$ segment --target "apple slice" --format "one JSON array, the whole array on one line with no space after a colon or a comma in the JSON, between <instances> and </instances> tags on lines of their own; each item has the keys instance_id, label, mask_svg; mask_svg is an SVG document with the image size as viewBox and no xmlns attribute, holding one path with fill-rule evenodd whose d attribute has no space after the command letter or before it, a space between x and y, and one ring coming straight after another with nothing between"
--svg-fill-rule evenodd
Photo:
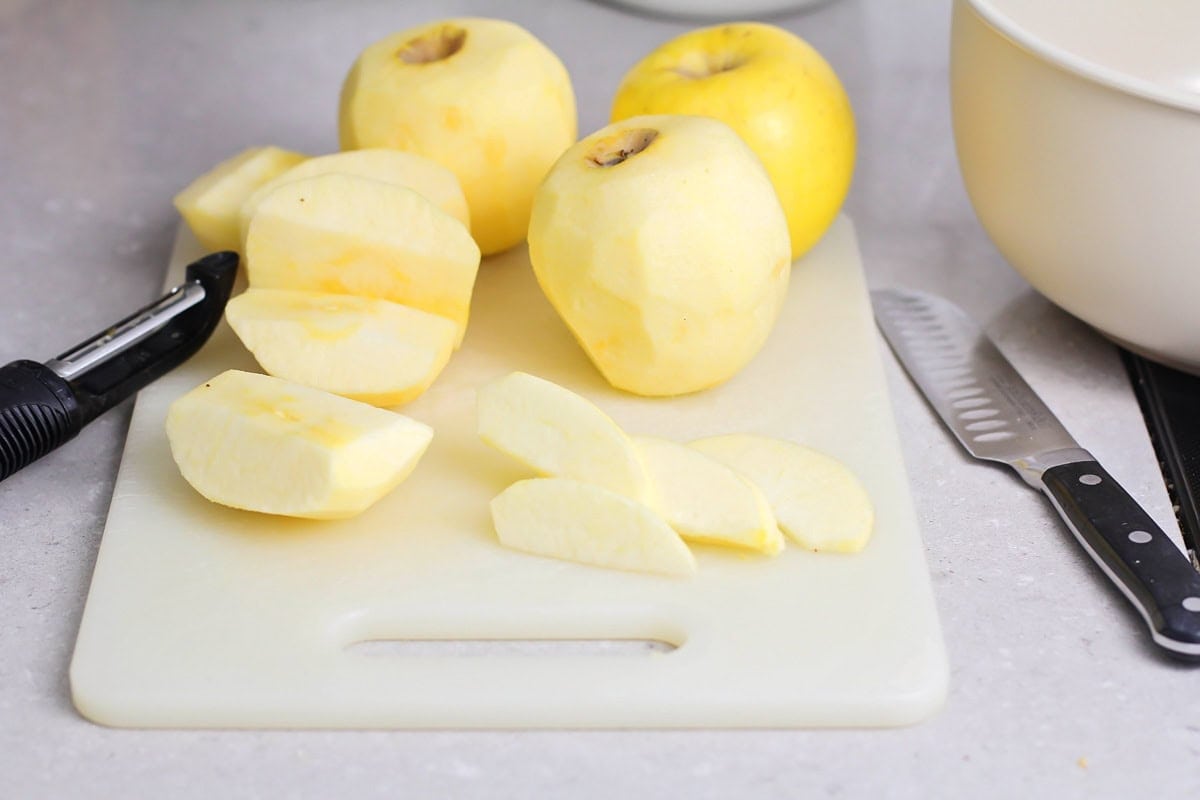
<instances>
[{"instance_id":1,"label":"apple slice","mask_svg":"<svg viewBox=\"0 0 1200 800\"><path fill-rule=\"evenodd\" d=\"M165 427L173 456L184 478L201 494L211 501L236 508L278 515L324 519L351 517L362 512L408 477L433 437L431 428L399 414L264 375L229 370L217 376L176 400L169 409Z\"/></svg>"},{"instance_id":2,"label":"apple slice","mask_svg":"<svg viewBox=\"0 0 1200 800\"><path fill-rule=\"evenodd\" d=\"M504 546L536 554L611 568L675 576L692 576L696 570L694 557L673 529L648 507L601 486L565 478L537 478L518 481L491 501L491 512L498 537Z\"/></svg>"},{"instance_id":3,"label":"apple slice","mask_svg":"<svg viewBox=\"0 0 1200 800\"><path fill-rule=\"evenodd\" d=\"M242 203L239 213L240 238L244 241L251 218L264 198L277 187L287 182L332 173L348 174L378 180L411 189L426 198L436 206L468 227L470 223L469 212L464 193L455 174L448 169L428 159L415 154L387 148L373 148L340 152L311 158L287 170L259 187Z\"/></svg>"},{"instance_id":4,"label":"apple slice","mask_svg":"<svg viewBox=\"0 0 1200 800\"><path fill-rule=\"evenodd\" d=\"M656 437L634 436L633 441L655 488L654 508L680 535L689 540L747 548L768 555L775 555L784 548L783 538L767 500L756 486L719 461L685 445Z\"/></svg>"},{"instance_id":5,"label":"apple slice","mask_svg":"<svg viewBox=\"0 0 1200 800\"><path fill-rule=\"evenodd\" d=\"M728 465L757 485L766 496L783 531L800 545L813 551L857 552L866 545L874 524L874 510L869 496L854 474L840 462L822 453L794 443L751 434L731 434L692 441L689 446Z\"/></svg>"},{"instance_id":6,"label":"apple slice","mask_svg":"<svg viewBox=\"0 0 1200 800\"><path fill-rule=\"evenodd\" d=\"M241 243L239 227L239 212L244 201L260 186L305 160L305 155L271 146L250 148L219 164L195 180L174 198L175 206L199 241L209 250L239 250Z\"/></svg>"},{"instance_id":7,"label":"apple slice","mask_svg":"<svg viewBox=\"0 0 1200 800\"><path fill-rule=\"evenodd\" d=\"M246 240L247 274L252 287L301 290L375 297L414 307L452 319L459 327L456 345L464 333L481 252L464 226L411 189L353 175L327 174L284 183L263 198L251 221Z\"/></svg>"},{"instance_id":8,"label":"apple slice","mask_svg":"<svg viewBox=\"0 0 1200 800\"><path fill-rule=\"evenodd\" d=\"M588 400L552 382L521 372L514 372L480 387L478 394L478 433L486 443L524 463L543 475L571 478L599 485L640 502L647 502L653 497L649 476L632 442L615 422Z\"/></svg>"},{"instance_id":9,"label":"apple slice","mask_svg":"<svg viewBox=\"0 0 1200 800\"><path fill-rule=\"evenodd\" d=\"M379 299L311 292L252 288L229 301L225 313L227 322L266 372L277 377L378 406L400 405L416 398L430 386L449 360L457 333L456 325L444 317Z\"/></svg>"}]
</instances>

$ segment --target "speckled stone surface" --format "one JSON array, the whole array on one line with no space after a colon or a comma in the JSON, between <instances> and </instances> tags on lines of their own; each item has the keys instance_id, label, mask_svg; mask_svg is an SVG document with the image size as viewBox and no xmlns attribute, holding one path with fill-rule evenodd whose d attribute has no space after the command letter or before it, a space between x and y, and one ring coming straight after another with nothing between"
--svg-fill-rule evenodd
<instances>
[{"instance_id":1,"label":"speckled stone surface","mask_svg":"<svg viewBox=\"0 0 1200 800\"><path fill-rule=\"evenodd\" d=\"M0 796L19 798L120 797L676 797L1101 798L1197 796L1200 792L1200 673L1152 653L1136 616L1093 568L1045 503L1006 470L969 461L942 429L888 356L890 385L952 667L950 699L941 714L917 727L886 731L350 732L117 731L86 723L70 704L66 673L128 421L127 405L90 426L78 439L0 486ZM429 18L470 14L508 17L528 27L562 56L576 83L582 132L601 126L619 77L642 53L691 24L642 17L584 0L421 2L119 2L0 0L0 364L19 357L49 358L157 295L176 220L169 200L190 178L244 146L271 142L314 153L336 148L335 102L342 76L360 47L386 33ZM850 91L860 125L860 162L848 209L857 223L870 283L934 289L956 300L981 321L1073 432L1167 529L1176 530L1144 427L1116 353L1104 340L1033 293L991 246L972 214L957 171L949 121L947 73L948 1L841 0L778 21L825 52Z\"/></svg>"}]
</instances>

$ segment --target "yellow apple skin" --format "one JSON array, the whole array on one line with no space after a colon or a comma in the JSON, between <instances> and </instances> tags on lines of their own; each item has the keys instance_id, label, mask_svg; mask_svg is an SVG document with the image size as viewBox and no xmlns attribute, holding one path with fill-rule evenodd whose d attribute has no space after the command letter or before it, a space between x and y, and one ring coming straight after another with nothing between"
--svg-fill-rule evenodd
<instances>
[{"instance_id":1,"label":"yellow apple skin","mask_svg":"<svg viewBox=\"0 0 1200 800\"><path fill-rule=\"evenodd\" d=\"M174 205L201 244L209 250L241 250L241 239L239 227L239 214L242 204L258 187L305 160L305 155L273 146L250 148L220 163L196 179L174 198Z\"/></svg>"},{"instance_id":2,"label":"yellow apple skin","mask_svg":"<svg viewBox=\"0 0 1200 800\"><path fill-rule=\"evenodd\" d=\"M762 165L741 139L724 123L709 118L667 115L634 118L607 126L568 149L547 176L536 197L528 237L531 263L541 288L597 368L613 386L639 395L666 396L699 391L730 379L760 350L776 320L788 286L791 261L786 219Z\"/></svg>"},{"instance_id":3,"label":"yellow apple skin","mask_svg":"<svg viewBox=\"0 0 1200 800\"><path fill-rule=\"evenodd\" d=\"M421 154L452 170L458 177L470 206L471 232L485 255L506 250L525 239L533 193L557 157L577 138L576 102L567 71L559 59L532 34L511 22L467 17L434 22L390 35L364 49L342 85L338 129L342 148L388 147Z\"/></svg>"},{"instance_id":4,"label":"yellow apple skin","mask_svg":"<svg viewBox=\"0 0 1200 800\"><path fill-rule=\"evenodd\" d=\"M761 159L777 191L788 219L793 260L808 251L832 224L848 192L854 168L856 142L855 123L849 99L835 72L817 51L794 34L769 24L744 22L693 30L665 43L644 58L624 78L615 96L611 115L614 121L645 114L694 114L714 117L728 123Z\"/></svg>"},{"instance_id":5,"label":"yellow apple skin","mask_svg":"<svg viewBox=\"0 0 1200 800\"><path fill-rule=\"evenodd\" d=\"M648 507L601 486L565 478L535 478L514 483L490 502L493 522L501 543L508 547L540 555L611 568L689 578L696 570L694 556L671 527Z\"/></svg>"},{"instance_id":6,"label":"yellow apple skin","mask_svg":"<svg viewBox=\"0 0 1200 800\"><path fill-rule=\"evenodd\" d=\"M331 173L348 174L377 180L409 188L426 198L436 206L469 228L470 220L466 199L455 175L444 167L418 155L385 148L374 148L335 153L310 158L291 168L260 186L243 202L239 212L240 236L244 243L250 221L259 204L270 192L283 183Z\"/></svg>"},{"instance_id":7,"label":"yellow apple skin","mask_svg":"<svg viewBox=\"0 0 1200 800\"><path fill-rule=\"evenodd\" d=\"M231 328L269 375L377 406L394 406L409 402L424 392L438 376L451 355L457 332L455 324L444 317L380 299L312 292L251 288L229 301L224 314Z\"/></svg>"},{"instance_id":8,"label":"yellow apple skin","mask_svg":"<svg viewBox=\"0 0 1200 800\"><path fill-rule=\"evenodd\" d=\"M399 414L268 376L231 370L218 375L176 400L167 411L166 430L172 454L184 478L201 494L215 503L262 513L320 519L346 518L362 512L402 482L412 471L433 437L431 428Z\"/></svg>"},{"instance_id":9,"label":"yellow apple skin","mask_svg":"<svg viewBox=\"0 0 1200 800\"><path fill-rule=\"evenodd\" d=\"M264 198L252 218L246 241L247 277L252 288L289 289L374 297L413 307L448 318L458 326L458 344L465 330L481 252L463 225L410 189L366 178L341 174L325 174L282 184Z\"/></svg>"},{"instance_id":10,"label":"yellow apple skin","mask_svg":"<svg viewBox=\"0 0 1200 800\"><path fill-rule=\"evenodd\" d=\"M818 552L854 553L862 550L868 542L874 525L874 509L868 493L853 473L839 461L823 453L795 443L752 434L728 434L692 441L689 446L727 465L757 485L766 497L783 531L803 548Z\"/></svg>"}]
</instances>

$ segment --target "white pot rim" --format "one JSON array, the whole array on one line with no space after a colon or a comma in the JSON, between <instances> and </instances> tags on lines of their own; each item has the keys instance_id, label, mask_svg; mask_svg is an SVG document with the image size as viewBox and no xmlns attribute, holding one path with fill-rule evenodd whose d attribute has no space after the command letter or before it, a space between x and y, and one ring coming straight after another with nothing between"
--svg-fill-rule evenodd
<instances>
[{"instance_id":1,"label":"white pot rim","mask_svg":"<svg viewBox=\"0 0 1200 800\"><path fill-rule=\"evenodd\" d=\"M1030 25L1038 26L1039 20L1031 19L1027 24L1015 19L1004 0L960 0L971 7L989 26L1027 51L1084 79L1107 86L1123 93L1200 114L1200 60L1197 64L1196 75L1167 82L1148 77L1143 70L1114 67L1098 62L1093 54L1081 54L1054 43L1030 29ZM1192 83L1196 86L1195 91L1184 88ZM1045 0L1052 3L1060 0Z\"/></svg>"}]
</instances>

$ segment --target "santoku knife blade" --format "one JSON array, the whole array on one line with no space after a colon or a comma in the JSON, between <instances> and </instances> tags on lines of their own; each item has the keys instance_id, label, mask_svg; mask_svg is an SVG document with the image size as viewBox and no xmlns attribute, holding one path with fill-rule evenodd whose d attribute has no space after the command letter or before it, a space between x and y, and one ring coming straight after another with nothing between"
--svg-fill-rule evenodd
<instances>
[{"instance_id":1,"label":"santoku knife blade","mask_svg":"<svg viewBox=\"0 0 1200 800\"><path fill-rule=\"evenodd\" d=\"M904 368L936 412L964 446L976 458L1004 463L1014 468L1028 484L1044 492L1080 544L1145 619L1154 642L1174 655L1200 660L1200 574L1147 513L1070 434L984 333L955 305L931 294L894 289L871 292L877 323Z\"/></svg>"}]
</instances>

